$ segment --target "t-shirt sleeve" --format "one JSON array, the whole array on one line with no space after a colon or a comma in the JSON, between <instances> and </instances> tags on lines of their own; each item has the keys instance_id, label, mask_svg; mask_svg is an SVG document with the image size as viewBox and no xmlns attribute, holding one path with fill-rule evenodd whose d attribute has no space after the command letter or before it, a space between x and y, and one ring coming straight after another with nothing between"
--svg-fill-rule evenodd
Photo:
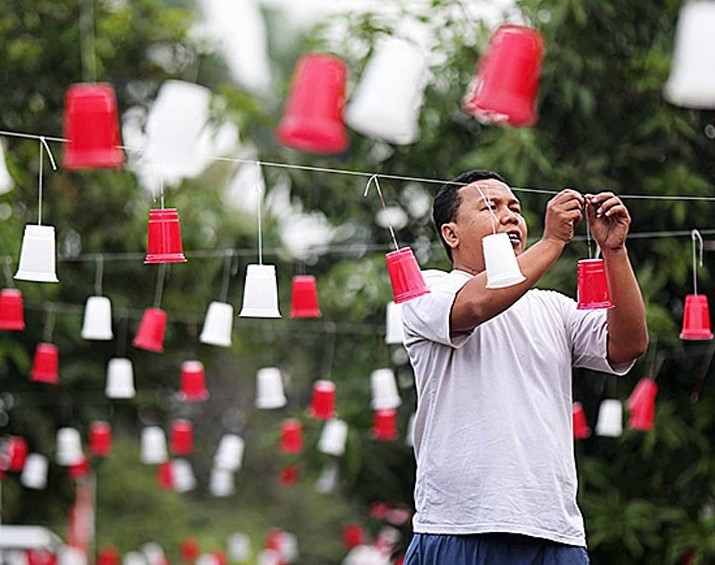
<instances>
[{"instance_id":1,"label":"t-shirt sleeve","mask_svg":"<svg viewBox=\"0 0 715 565\"><path fill-rule=\"evenodd\" d=\"M445 273L436 283L429 284L429 278L425 276L431 292L404 303L402 311L405 340L405 344L409 345L421 340L428 340L448 346L458 348L462 346L471 334L470 332L450 334L450 320L451 310L457 293L469 279L465 278L456 279Z\"/></svg>"},{"instance_id":2,"label":"t-shirt sleeve","mask_svg":"<svg viewBox=\"0 0 715 565\"><path fill-rule=\"evenodd\" d=\"M608 337L607 320L607 311L603 309L591 310L578 310L575 301L566 298L568 326L572 346L573 366L619 375L624 375L635 365L635 360L630 362L612 365L607 361L607 341Z\"/></svg>"}]
</instances>

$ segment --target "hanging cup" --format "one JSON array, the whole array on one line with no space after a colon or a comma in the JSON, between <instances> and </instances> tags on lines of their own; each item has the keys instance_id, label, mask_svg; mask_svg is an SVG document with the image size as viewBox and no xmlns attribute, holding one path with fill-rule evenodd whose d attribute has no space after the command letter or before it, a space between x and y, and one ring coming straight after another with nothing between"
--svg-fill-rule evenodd
<instances>
[{"instance_id":1,"label":"hanging cup","mask_svg":"<svg viewBox=\"0 0 715 565\"><path fill-rule=\"evenodd\" d=\"M708 299L706 295L698 294L691 294L686 296L686 298L682 329L680 335L680 339L687 340L710 340L714 338L711 329Z\"/></svg>"},{"instance_id":2,"label":"hanging cup","mask_svg":"<svg viewBox=\"0 0 715 565\"><path fill-rule=\"evenodd\" d=\"M47 482L48 471L49 463L47 457L41 454L33 453L28 455L27 460L20 477L20 482L24 487L37 490L45 489Z\"/></svg>"},{"instance_id":3,"label":"hanging cup","mask_svg":"<svg viewBox=\"0 0 715 565\"><path fill-rule=\"evenodd\" d=\"M493 34L479 63L477 71L462 102L465 111L484 123L503 123L515 126L532 126L536 121L536 103L543 56L544 41L541 35L536 29L514 25L501 25Z\"/></svg>"},{"instance_id":4,"label":"hanging cup","mask_svg":"<svg viewBox=\"0 0 715 565\"><path fill-rule=\"evenodd\" d=\"M410 247L397 250L386 254L386 259L388 271L393 291L395 302L400 303L416 298L430 292L426 285L418 264Z\"/></svg>"},{"instance_id":5,"label":"hanging cup","mask_svg":"<svg viewBox=\"0 0 715 565\"><path fill-rule=\"evenodd\" d=\"M228 551L229 557L232 561L242 563L248 561L252 554L250 537L246 534L241 532L235 532L228 537Z\"/></svg>"},{"instance_id":6,"label":"hanging cup","mask_svg":"<svg viewBox=\"0 0 715 565\"><path fill-rule=\"evenodd\" d=\"M312 397L311 406L308 411L309 417L321 420L327 420L334 417L335 413L335 384L333 381L320 379L314 383Z\"/></svg>"},{"instance_id":7,"label":"hanging cup","mask_svg":"<svg viewBox=\"0 0 715 565\"><path fill-rule=\"evenodd\" d=\"M715 57L715 5L708 1L696 1L685 4L681 9L676 28L671 74L664 88L664 96L671 103L685 107L710 109L715 108L715 71L712 64Z\"/></svg>"},{"instance_id":8,"label":"hanging cup","mask_svg":"<svg viewBox=\"0 0 715 565\"><path fill-rule=\"evenodd\" d=\"M379 441L393 441L398 438L397 419L397 411L393 409L384 409L382 410L375 410L374 417L373 426L371 430L371 434L373 438Z\"/></svg>"},{"instance_id":9,"label":"hanging cup","mask_svg":"<svg viewBox=\"0 0 715 565\"><path fill-rule=\"evenodd\" d=\"M658 390L658 385L653 379L642 379L643 384L640 388L637 395L633 394L633 399L629 403L630 417L628 426L632 429L642 431L651 431L654 425L655 407L655 402Z\"/></svg>"},{"instance_id":10,"label":"hanging cup","mask_svg":"<svg viewBox=\"0 0 715 565\"><path fill-rule=\"evenodd\" d=\"M364 71L358 85L346 110L346 122L353 129L365 135L396 144L409 144L417 141L419 134L419 114L423 99L423 93L426 82L427 62L420 48L407 41L392 37L377 46Z\"/></svg>"},{"instance_id":11,"label":"hanging cup","mask_svg":"<svg viewBox=\"0 0 715 565\"><path fill-rule=\"evenodd\" d=\"M55 230L54 226L27 224L25 227L17 272L14 277L15 279L36 282L59 282L56 274L55 245Z\"/></svg>"},{"instance_id":12,"label":"hanging cup","mask_svg":"<svg viewBox=\"0 0 715 565\"><path fill-rule=\"evenodd\" d=\"M173 461L168 460L159 464L157 468L157 484L160 489L165 490L174 490L174 484Z\"/></svg>"},{"instance_id":13,"label":"hanging cup","mask_svg":"<svg viewBox=\"0 0 715 565\"><path fill-rule=\"evenodd\" d=\"M505 233L496 233L483 237L482 242L484 259L487 276L487 281L486 288L492 289L512 286L523 282L526 278L520 270L509 235Z\"/></svg>"},{"instance_id":14,"label":"hanging cup","mask_svg":"<svg viewBox=\"0 0 715 565\"><path fill-rule=\"evenodd\" d=\"M175 455L190 455L193 451L194 442L193 437L193 426L190 421L183 419L178 419L172 422L171 431L170 444L171 452Z\"/></svg>"},{"instance_id":15,"label":"hanging cup","mask_svg":"<svg viewBox=\"0 0 715 565\"><path fill-rule=\"evenodd\" d=\"M214 467L224 469L234 472L240 469L242 465L245 443L243 439L239 436L234 434L224 434L220 441L214 459Z\"/></svg>"},{"instance_id":16,"label":"hanging cup","mask_svg":"<svg viewBox=\"0 0 715 565\"><path fill-rule=\"evenodd\" d=\"M385 344L404 344L404 332L402 322L402 305L398 304L391 300L387 305L386 310L386 323Z\"/></svg>"},{"instance_id":17,"label":"hanging cup","mask_svg":"<svg viewBox=\"0 0 715 565\"><path fill-rule=\"evenodd\" d=\"M112 399L125 399L134 398L135 394L133 371L133 366L131 360L127 358L112 358L108 363L105 391L105 397Z\"/></svg>"},{"instance_id":18,"label":"hanging cup","mask_svg":"<svg viewBox=\"0 0 715 565\"><path fill-rule=\"evenodd\" d=\"M217 497L227 497L233 495L235 492L234 476L232 472L225 469L213 468L211 471L209 483L209 491L212 496Z\"/></svg>"},{"instance_id":19,"label":"hanging cup","mask_svg":"<svg viewBox=\"0 0 715 565\"><path fill-rule=\"evenodd\" d=\"M231 304L215 301L210 303L206 315L202 331L199 338L200 342L211 345L226 347L231 347L232 334L233 316L234 310Z\"/></svg>"},{"instance_id":20,"label":"hanging cup","mask_svg":"<svg viewBox=\"0 0 715 565\"><path fill-rule=\"evenodd\" d=\"M281 427L280 450L282 453L289 454L297 454L303 451L303 433L302 424L297 420L293 418L289 418L284 421Z\"/></svg>"},{"instance_id":21,"label":"hanging cup","mask_svg":"<svg viewBox=\"0 0 715 565\"><path fill-rule=\"evenodd\" d=\"M92 340L113 340L111 308L111 302L107 297L99 296L91 296L87 300L84 312L83 325L81 335L83 339Z\"/></svg>"},{"instance_id":22,"label":"hanging cup","mask_svg":"<svg viewBox=\"0 0 715 565\"><path fill-rule=\"evenodd\" d=\"M24 438L17 436L11 436L8 440L6 445L7 469L5 470L12 472L20 472L23 470L28 454L28 446L26 441Z\"/></svg>"},{"instance_id":23,"label":"hanging cup","mask_svg":"<svg viewBox=\"0 0 715 565\"><path fill-rule=\"evenodd\" d=\"M59 378L58 370L59 358L59 353L56 345L48 343L39 343L36 347L30 374L30 379L35 382L40 382L54 384L58 382Z\"/></svg>"},{"instance_id":24,"label":"hanging cup","mask_svg":"<svg viewBox=\"0 0 715 565\"><path fill-rule=\"evenodd\" d=\"M147 253L144 263L148 264L169 263L186 262L187 260L183 253L179 217L177 209L162 209L150 209L149 214L147 238Z\"/></svg>"},{"instance_id":25,"label":"hanging cup","mask_svg":"<svg viewBox=\"0 0 715 565\"><path fill-rule=\"evenodd\" d=\"M263 265L253 264L247 266L244 289L243 306L239 317L276 318L281 317L278 307L278 298L276 270L274 265Z\"/></svg>"},{"instance_id":26,"label":"hanging cup","mask_svg":"<svg viewBox=\"0 0 715 565\"><path fill-rule=\"evenodd\" d=\"M365 537L363 527L357 523L349 523L344 526L342 530L342 537L343 543L347 550L350 550L359 545L363 544Z\"/></svg>"},{"instance_id":27,"label":"hanging cup","mask_svg":"<svg viewBox=\"0 0 715 565\"><path fill-rule=\"evenodd\" d=\"M578 309L592 309L609 308L613 307L610 295L605 269L604 261L601 259L585 259L578 261L577 274L577 283Z\"/></svg>"},{"instance_id":28,"label":"hanging cup","mask_svg":"<svg viewBox=\"0 0 715 565\"><path fill-rule=\"evenodd\" d=\"M173 487L176 492L187 492L193 490L196 486L197 482L193 470L189 461L185 459L176 459L171 462L172 469Z\"/></svg>"},{"instance_id":29,"label":"hanging cup","mask_svg":"<svg viewBox=\"0 0 715 565\"><path fill-rule=\"evenodd\" d=\"M335 456L342 456L345 452L346 443L348 432L348 426L345 421L337 419L332 419L325 422L318 444L318 450L322 453Z\"/></svg>"},{"instance_id":30,"label":"hanging cup","mask_svg":"<svg viewBox=\"0 0 715 565\"><path fill-rule=\"evenodd\" d=\"M138 348L154 352L163 352L163 343L167 320L167 315L165 311L157 308L147 308L144 312L138 331L133 341L133 345Z\"/></svg>"},{"instance_id":31,"label":"hanging cup","mask_svg":"<svg viewBox=\"0 0 715 565\"><path fill-rule=\"evenodd\" d=\"M70 427L64 427L57 430L57 439L56 443L57 447L56 460L57 464L64 466L70 466L80 463L84 457L82 449L80 433L77 429Z\"/></svg>"},{"instance_id":32,"label":"hanging cup","mask_svg":"<svg viewBox=\"0 0 715 565\"><path fill-rule=\"evenodd\" d=\"M297 62L285 111L276 133L279 142L288 147L302 151L331 154L341 153L348 148L349 142L343 119L343 111L347 70L343 60L331 55L314 53L302 56Z\"/></svg>"},{"instance_id":33,"label":"hanging cup","mask_svg":"<svg viewBox=\"0 0 715 565\"><path fill-rule=\"evenodd\" d=\"M257 394L255 402L256 407L260 409L270 409L281 408L287 404L287 400L284 393L282 378L279 369L274 367L260 368L257 373Z\"/></svg>"},{"instance_id":34,"label":"hanging cup","mask_svg":"<svg viewBox=\"0 0 715 565\"><path fill-rule=\"evenodd\" d=\"M200 548L199 544L197 540L193 538L186 538L182 540L180 547L180 556L183 561L190 563L194 563L200 554Z\"/></svg>"},{"instance_id":35,"label":"hanging cup","mask_svg":"<svg viewBox=\"0 0 715 565\"><path fill-rule=\"evenodd\" d=\"M95 421L90 425L89 440L89 449L93 456L100 457L106 457L111 454L112 444L112 431L109 423L102 421Z\"/></svg>"},{"instance_id":36,"label":"hanging cup","mask_svg":"<svg viewBox=\"0 0 715 565\"><path fill-rule=\"evenodd\" d=\"M22 292L18 289L10 288L0 290L0 330L17 331L21 331L25 329L24 313Z\"/></svg>"},{"instance_id":37,"label":"hanging cup","mask_svg":"<svg viewBox=\"0 0 715 565\"><path fill-rule=\"evenodd\" d=\"M622 435L622 405L620 401L616 399L605 399L600 404L596 428L596 434L605 437L618 437Z\"/></svg>"},{"instance_id":38,"label":"hanging cup","mask_svg":"<svg viewBox=\"0 0 715 565\"><path fill-rule=\"evenodd\" d=\"M371 406L373 410L379 410L394 409L401 405L402 401L399 395L394 372L388 368L374 370L371 374L372 401Z\"/></svg>"},{"instance_id":39,"label":"hanging cup","mask_svg":"<svg viewBox=\"0 0 715 565\"><path fill-rule=\"evenodd\" d=\"M314 276L308 275L299 275L293 277L292 281L291 310L290 314L291 318L316 318L321 316L321 312L319 308L316 280Z\"/></svg>"},{"instance_id":40,"label":"hanging cup","mask_svg":"<svg viewBox=\"0 0 715 565\"><path fill-rule=\"evenodd\" d=\"M180 396L181 400L188 402L201 402L206 400L209 396L205 383L205 369L203 363L196 360L182 362L181 371L181 391Z\"/></svg>"},{"instance_id":41,"label":"hanging cup","mask_svg":"<svg viewBox=\"0 0 715 565\"><path fill-rule=\"evenodd\" d=\"M573 431L574 439L578 440L582 440L590 437L591 431L587 423L586 416L582 404L579 402L573 402Z\"/></svg>"},{"instance_id":42,"label":"hanging cup","mask_svg":"<svg viewBox=\"0 0 715 565\"><path fill-rule=\"evenodd\" d=\"M159 426L147 426L142 430L141 439L141 461L146 464L160 464L166 462L168 458L166 439L164 432Z\"/></svg>"},{"instance_id":43,"label":"hanging cup","mask_svg":"<svg viewBox=\"0 0 715 565\"><path fill-rule=\"evenodd\" d=\"M68 140L63 156L63 167L72 170L107 168L119 168L124 164L125 158L120 146L121 142L116 98L113 87L106 83L85 83L72 85L66 93L65 102L64 124L65 136Z\"/></svg>"}]
</instances>

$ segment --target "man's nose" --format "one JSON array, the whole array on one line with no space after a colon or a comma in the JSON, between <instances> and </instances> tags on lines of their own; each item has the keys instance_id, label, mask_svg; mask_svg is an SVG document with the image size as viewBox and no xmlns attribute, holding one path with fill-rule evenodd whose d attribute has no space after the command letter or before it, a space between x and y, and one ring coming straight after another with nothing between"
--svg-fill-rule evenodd
<instances>
[{"instance_id":1,"label":"man's nose","mask_svg":"<svg viewBox=\"0 0 715 565\"><path fill-rule=\"evenodd\" d=\"M499 212L499 219L502 224L518 224L519 220L518 216L508 208L505 208Z\"/></svg>"}]
</instances>

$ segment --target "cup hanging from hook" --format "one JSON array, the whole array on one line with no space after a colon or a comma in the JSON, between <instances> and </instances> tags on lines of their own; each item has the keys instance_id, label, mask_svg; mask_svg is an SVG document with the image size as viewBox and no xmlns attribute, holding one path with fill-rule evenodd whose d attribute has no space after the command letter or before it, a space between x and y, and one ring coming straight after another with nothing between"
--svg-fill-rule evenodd
<instances>
[{"instance_id":1,"label":"cup hanging from hook","mask_svg":"<svg viewBox=\"0 0 715 565\"><path fill-rule=\"evenodd\" d=\"M707 295L698 294L697 279L697 271L698 263L697 258L696 241L699 245L699 263L702 268L703 262L703 251L704 245L701 235L697 229L691 230L692 250L693 282L694 293L686 296L682 327L680 338L686 340L710 340L714 338L711 329L709 307Z\"/></svg>"}]
</instances>

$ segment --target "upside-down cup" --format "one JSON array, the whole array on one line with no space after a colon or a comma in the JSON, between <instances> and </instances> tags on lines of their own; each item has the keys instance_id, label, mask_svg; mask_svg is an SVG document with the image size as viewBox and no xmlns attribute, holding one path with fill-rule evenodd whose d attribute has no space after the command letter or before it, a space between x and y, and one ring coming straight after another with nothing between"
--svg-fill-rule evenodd
<instances>
[{"instance_id":1,"label":"upside-down cup","mask_svg":"<svg viewBox=\"0 0 715 565\"><path fill-rule=\"evenodd\" d=\"M133 341L133 345L138 348L153 352L163 352L163 343L167 320L167 315L165 311L157 308L147 308L144 312L138 331Z\"/></svg>"},{"instance_id":2,"label":"upside-down cup","mask_svg":"<svg viewBox=\"0 0 715 565\"><path fill-rule=\"evenodd\" d=\"M209 304L202 331L199 338L201 343L223 347L230 347L232 340L233 315L234 311L232 304L214 301Z\"/></svg>"},{"instance_id":3,"label":"upside-down cup","mask_svg":"<svg viewBox=\"0 0 715 565\"><path fill-rule=\"evenodd\" d=\"M430 292L424 280L418 264L410 247L393 251L386 254L386 259L388 271L394 295L394 301L397 303L402 303L418 297Z\"/></svg>"},{"instance_id":4,"label":"upside-down cup","mask_svg":"<svg viewBox=\"0 0 715 565\"><path fill-rule=\"evenodd\" d=\"M297 454L303 451L303 433L302 424L298 420L291 418L284 420L281 427L280 450L282 453L289 454Z\"/></svg>"},{"instance_id":5,"label":"upside-down cup","mask_svg":"<svg viewBox=\"0 0 715 565\"><path fill-rule=\"evenodd\" d=\"M404 333L402 321L402 305L391 301L387 304L386 311L386 320L385 343L388 344L404 344Z\"/></svg>"},{"instance_id":6,"label":"upside-down cup","mask_svg":"<svg viewBox=\"0 0 715 565\"><path fill-rule=\"evenodd\" d=\"M709 340L713 339L713 334L711 330L709 308L707 296L699 294L689 294L686 298L682 329L680 335L680 339L687 340Z\"/></svg>"},{"instance_id":7,"label":"upside-down cup","mask_svg":"<svg viewBox=\"0 0 715 565\"><path fill-rule=\"evenodd\" d=\"M393 409L383 409L374 411L373 426L371 430L371 434L373 438L379 441L393 441L398 438L397 419L397 411Z\"/></svg>"},{"instance_id":8,"label":"upside-down cup","mask_svg":"<svg viewBox=\"0 0 715 565\"><path fill-rule=\"evenodd\" d=\"M619 437L622 433L622 405L620 401L616 399L604 399L600 404L596 428L596 434L603 437Z\"/></svg>"},{"instance_id":9,"label":"upside-down cup","mask_svg":"<svg viewBox=\"0 0 715 565\"><path fill-rule=\"evenodd\" d=\"M15 275L14 279L36 282L50 282L55 283L59 282L56 273L55 227L51 226L27 224L25 227L18 266L18 270Z\"/></svg>"},{"instance_id":10,"label":"upside-down cup","mask_svg":"<svg viewBox=\"0 0 715 565\"><path fill-rule=\"evenodd\" d=\"M113 399L129 399L135 397L135 392L133 372L133 366L131 360L127 358L112 358L108 363L105 391L105 397Z\"/></svg>"},{"instance_id":11,"label":"upside-down cup","mask_svg":"<svg viewBox=\"0 0 715 565\"><path fill-rule=\"evenodd\" d=\"M58 367L59 363L59 353L56 345L48 343L39 343L36 347L30 374L30 379L35 382L41 382L51 384L56 384L59 379Z\"/></svg>"},{"instance_id":12,"label":"upside-down cup","mask_svg":"<svg viewBox=\"0 0 715 565\"><path fill-rule=\"evenodd\" d=\"M291 318L316 318L321 316L321 312L319 307L316 280L314 276L310 275L298 275L293 277L292 283L291 310L290 314Z\"/></svg>"},{"instance_id":13,"label":"upside-down cup","mask_svg":"<svg viewBox=\"0 0 715 565\"><path fill-rule=\"evenodd\" d=\"M45 488L47 483L48 469L49 465L47 457L41 454L32 453L28 455L27 460L20 477L21 484L25 487L37 490L41 490Z\"/></svg>"},{"instance_id":14,"label":"upside-down cup","mask_svg":"<svg viewBox=\"0 0 715 565\"><path fill-rule=\"evenodd\" d=\"M374 370L371 374L371 383L372 399L371 406L373 410L383 410L397 408L402 402L399 394L395 375L393 370L388 368Z\"/></svg>"},{"instance_id":15,"label":"upside-down cup","mask_svg":"<svg viewBox=\"0 0 715 565\"><path fill-rule=\"evenodd\" d=\"M202 402L209 398L209 394L205 382L205 371L203 363L196 360L182 362L181 371L181 390L180 397L183 401L190 402Z\"/></svg>"},{"instance_id":16,"label":"upside-down cup","mask_svg":"<svg viewBox=\"0 0 715 565\"><path fill-rule=\"evenodd\" d=\"M187 262L183 249L178 211L174 208L166 209L150 209L149 214L147 238L147 253L144 263L149 264Z\"/></svg>"},{"instance_id":17,"label":"upside-down cup","mask_svg":"<svg viewBox=\"0 0 715 565\"><path fill-rule=\"evenodd\" d=\"M281 316L278 306L278 296L276 270L274 265L252 264L247 266L242 309L239 315L241 317L274 318L280 318Z\"/></svg>"},{"instance_id":18,"label":"upside-down cup","mask_svg":"<svg viewBox=\"0 0 715 565\"><path fill-rule=\"evenodd\" d=\"M148 426L143 429L141 434L140 451L141 461L146 464L161 464L166 462L168 458L166 439L164 431L159 426Z\"/></svg>"},{"instance_id":19,"label":"upside-down cup","mask_svg":"<svg viewBox=\"0 0 715 565\"><path fill-rule=\"evenodd\" d=\"M508 287L521 283L526 279L519 267L514 250L508 234L504 233L496 233L483 237L482 242L483 252L487 278L486 288L492 289Z\"/></svg>"},{"instance_id":20,"label":"upside-down cup","mask_svg":"<svg viewBox=\"0 0 715 565\"><path fill-rule=\"evenodd\" d=\"M335 413L335 400L336 390L334 381L321 379L314 383L311 404L308 413L309 417L320 420L328 420L334 417Z\"/></svg>"},{"instance_id":21,"label":"upside-down cup","mask_svg":"<svg viewBox=\"0 0 715 565\"><path fill-rule=\"evenodd\" d=\"M23 470L28 454L28 445L25 439L19 436L11 436L8 440L6 445L7 463L7 470L13 472L20 472Z\"/></svg>"},{"instance_id":22,"label":"upside-down cup","mask_svg":"<svg viewBox=\"0 0 715 565\"><path fill-rule=\"evenodd\" d=\"M190 455L193 451L194 444L193 435L193 426L190 421L183 419L178 419L172 422L171 431L170 444L171 450L174 455Z\"/></svg>"},{"instance_id":23,"label":"upside-down cup","mask_svg":"<svg viewBox=\"0 0 715 565\"><path fill-rule=\"evenodd\" d=\"M256 376L257 390L255 406L260 409L274 409L284 407L287 403L287 399L284 392L281 374L279 369L274 367L268 367L259 369Z\"/></svg>"},{"instance_id":24,"label":"upside-down cup","mask_svg":"<svg viewBox=\"0 0 715 565\"><path fill-rule=\"evenodd\" d=\"M25 329L23 298L22 293L19 289L9 288L0 290L0 330L17 331L21 331Z\"/></svg>"},{"instance_id":25,"label":"upside-down cup","mask_svg":"<svg viewBox=\"0 0 715 565\"><path fill-rule=\"evenodd\" d=\"M77 429L70 427L64 427L57 430L57 447L56 460L59 465L66 466L71 466L80 463L84 457L82 449L80 433Z\"/></svg>"},{"instance_id":26,"label":"upside-down cup","mask_svg":"<svg viewBox=\"0 0 715 565\"><path fill-rule=\"evenodd\" d=\"M93 456L100 457L106 457L111 454L112 444L112 431L108 422L102 421L95 421L90 425L89 440L89 449Z\"/></svg>"},{"instance_id":27,"label":"upside-down cup","mask_svg":"<svg viewBox=\"0 0 715 565\"><path fill-rule=\"evenodd\" d=\"M87 299L85 307L83 321L83 326L81 332L81 338L88 340L109 340L113 339L112 325L111 304L109 298L102 296L92 296Z\"/></svg>"},{"instance_id":28,"label":"upside-down cup","mask_svg":"<svg viewBox=\"0 0 715 565\"><path fill-rule=\"evenodd\" d=\"M585 259L578 261L577 274L577 293L578 309L594 309L609 308L614 307L612 303L603 259Z\"/></svg>"},{"instance_id":29,"label":"upside-down cup","mask_svg":"<svg viewBox=\"0 0 715 565\"><path fill-rule=\"evenodd\" d=\"M658 390L658 385L653 379L644 379L644 384L639 392L629 404L630 413L629 426L632 429L642 431L651 431L654 425L655 407L655 402Z\"/></svg>"},{"instance_id":30,"label":"upside-down cup","mask_svg":"<svg viewBox=\"0 0 715 565\"><path fill-rule=\"evenodd\" d=\"M243 439L239 436L234 434L224 434L221 438L214 457L214 467L228 470L234 472L240 469L242 465L245 443Z\"/></svg>"},{"instance_id":31,"label":"upside-down cup","mask_svg":"<svg viewBox=\"0 0 715 565\"><path fill-rule=\"evenodd\" d=\"M348 426L345 421L337 419L332 419L325 422L318 444L318 450L322 453L335 456L341 456L345 453L346 443L348 432Z\"/></svg>"},{"instance_id":32,"label":"upside-down cup","mask_svg":"<svg viewBox=\"0 0 715 565\"><path fill-rule=\"evenodd\" d=\"M581 440L590 437L591 431L587 423L585 412L581 403L579 402L573 402L573 431L574 439Z\"/></svg>"}]
</instances>

